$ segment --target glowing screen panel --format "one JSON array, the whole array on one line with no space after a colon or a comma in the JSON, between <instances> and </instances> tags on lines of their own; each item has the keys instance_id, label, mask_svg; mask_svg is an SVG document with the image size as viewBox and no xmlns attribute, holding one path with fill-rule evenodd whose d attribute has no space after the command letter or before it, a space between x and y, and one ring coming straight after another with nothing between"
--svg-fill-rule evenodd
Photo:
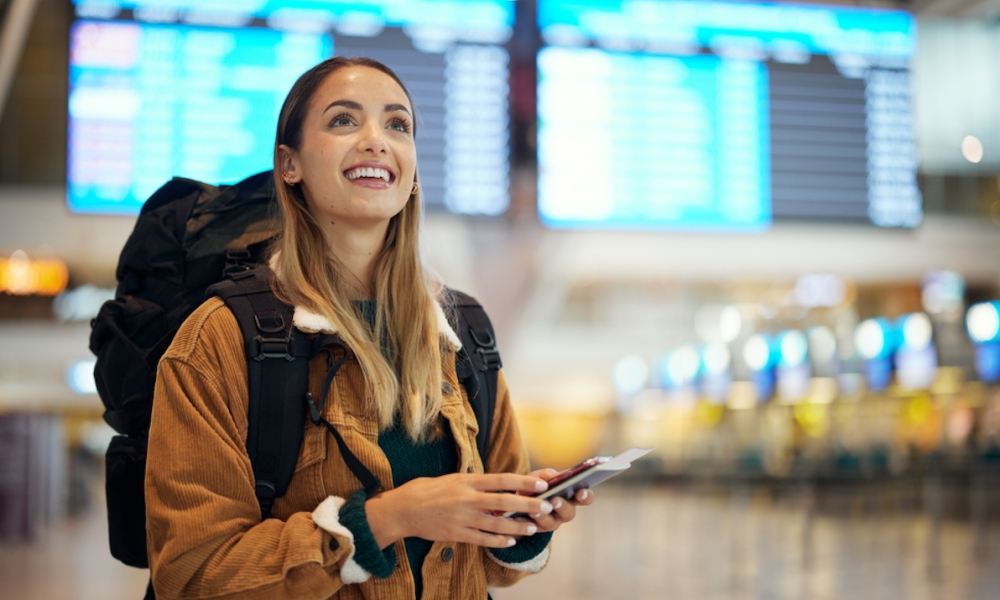
<instances>
[{"instance_id":1,"label":"glowing screen panel","mask_svg":"<svg viewBox=\"0 0 1000 600\"><path fill-rule=\"evenodd\" d=\"M71 35L67 204L75 212L136 214L148 196L174 175L215 183L232 183L271 167L276 117L286 94L300 74L330 56L370 56L391 66L410 89L416 111L418 163L425 204L459 213L496 215L509 205L508 56L503 44L510 38L514 22L513 5L503 0L443 1L424 0L351 2L303 0L259 0L253 3L224 0L142 0L138 1L78 0Z\"/></svg>"},{"instance_id":2,"label":"glowing screen panel","mask_svg":"<svg viewBox=\"0 0 1000 600\"><path fill-rule=\"evenodd\" d=\"M915 20L906 12L842 7L747 2L603 0L539 0L538 22L545 44L538 54L538 99L539 215L551 227L605 227L758 231L781 219L867 222L886 227L914 227L922 218L909 91L909 63L915 47Z\"/></svg>"}]
</instances>

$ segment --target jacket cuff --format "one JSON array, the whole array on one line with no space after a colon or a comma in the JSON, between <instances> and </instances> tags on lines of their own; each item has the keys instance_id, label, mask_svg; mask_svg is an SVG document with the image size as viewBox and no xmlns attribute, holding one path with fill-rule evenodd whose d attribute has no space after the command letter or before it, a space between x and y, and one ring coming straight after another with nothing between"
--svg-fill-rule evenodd
<instances>
[{"instance_id":1,"label":"jacket cuff","mask_svg":"<svg viewBox=\"0 0 1000 600\"><path fill-rule=\"evenodd\" d=\"M382 579L389 577L394 570L397 560L394 544L384 550L380 549L370 528L365 509L365 503L369 497L363 488L352 494L340 511L340 519L344 526L351 531L354 537L355 554L353 559L368 572Z\"/></svg>"},{"instance_id":2,"label":"jacket cuff","mask_svg":"<svg viewBox=\"0 0 1000 600\"><path fill-rule=\"evenodd\" d=\"M340 578L344 584L362 583L370 579L371 573L362 567L354 558L357 549L354 533L341 522L341 509L346 504L343 498L335 496L330 496L320 503L312 513L312 520L319 527L331 535L342 538L346 538L351 544L351 548L343 565L340 570Z\"/></svg>"},{"instance_id":3,"label":"jacket cuff","mask_svg":"<svg viewBox=\"0 0 1000 600\"><path fill-rule=\"evenodd\" d=\"M492 560L501 566L518 571L533 573L540 571L546 565L549 555L549 550L548 546L554 532L544 532L523 539L515 546L508 548L491 548L486 551Z\"/></svg>"}]
</instances>

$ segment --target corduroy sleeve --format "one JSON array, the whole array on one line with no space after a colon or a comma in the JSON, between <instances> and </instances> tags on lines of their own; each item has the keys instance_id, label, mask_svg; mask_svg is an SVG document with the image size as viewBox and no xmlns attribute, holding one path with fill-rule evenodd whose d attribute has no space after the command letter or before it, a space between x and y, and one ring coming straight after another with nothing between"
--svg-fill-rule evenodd
<instances>
[{"instance_id":1,"label":"corduroy sleeve","mask_svg":"<svg viewBox=\"0 0 1000 600\"><path fill-rule=\"evenodd\" d=\"M271 518L263 521L255 494L252 468L245 448L246 430L246 369L242 341L233 316L219 301L209 301L187 320L159 365L150 432L146 476L147 542L155 594L162 600L215 598L278 599L330 598L349 578L354 549L351 531L336 525L339 497L322 504L328 523L321 529L309 512L295 513L285 521Z\"/></svg>"},{"instance_id":2,"label":"corduroy sleeve","mask_svg":"<svg viewBox=\"0 0 1000 600\"><path fill-rule=\"evenodd\" d=\"M488 458L484 461L486 473L514 473L525 474L529 472L530 466L528 455L513 412L505 379L501 371L498 378L497 402L491 432ZM524 545L524 549L506 555L502 552L495 554L492 550L482 549L483 559L488 585L492 587L503 587L512 585L528 574L540 571L547 563L550 553L551 544L546 544L550 535L541 534L538 541L524 540L518 545ZM506 562L505 558L514 560L519 562Z\"/></svg>"}]
</instances>

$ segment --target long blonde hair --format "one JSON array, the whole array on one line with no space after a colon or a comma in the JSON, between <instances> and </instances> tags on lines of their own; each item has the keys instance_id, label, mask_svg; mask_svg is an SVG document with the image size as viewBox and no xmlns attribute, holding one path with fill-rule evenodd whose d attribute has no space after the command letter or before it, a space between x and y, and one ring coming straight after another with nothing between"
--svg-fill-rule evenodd
<instances>
[{"instance_id":1,"label":"long blonde hair","mask_svg":"<svg viewBox=\"0 0 1000 600\"><path fill-rule=\"evenodd\" d=\"M373 274L376 314L374 330L351 301L352 278L332 251L316 218L309 212L301 185L291 186L282 179L278 147L283 144L296 151L301 147L303 123L314 94L330 74L344 67L364 66L392 76L410 99L409 93L392 69L373 59L335 57L318 64L298 78L284 101L278 120L274 161L275 185L283 231L272 247L276 270L281 276L275 292L289 303L306 308L328 319L357 358L370 389L365 404L375 415L381 430L392 426L397 416L412 441L424 441L434 431L441 405L441 352L435 303L442 286L424 270L419 253L418 233L421 216L420 191L413 192L401 212L390 220L381 251L375 261Z\"/></svg>"}]
</instances>

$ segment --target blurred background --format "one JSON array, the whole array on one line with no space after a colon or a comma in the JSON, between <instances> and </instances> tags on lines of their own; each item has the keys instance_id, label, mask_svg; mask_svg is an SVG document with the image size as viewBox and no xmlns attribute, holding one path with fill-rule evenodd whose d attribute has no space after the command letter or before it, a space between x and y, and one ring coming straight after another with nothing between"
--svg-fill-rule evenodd
<instances>
[{"instance_id":1,"label":"blurred background","mask_svg":"<svg viewBox=\"0 0 1000 600\"><path fill-rule=\"evenodd\" d=\"M597 504L559 534L549 569L494 598L996 598L1000 593L1000 20L998 0L918 0L810 3L668 0L371 0L360 2L325 0L0 0L0 579L12 598L139 598L149 573L115 563L107 549L102 458L112 433L95 390L88 322L115 292L115 265L144 199L174 175L227 184L269 168L276 111L296 76L329 55L372 56L394 67L415 97L426 260L449 285L479 297L492 317L514 401L535 465L561 467L632 446L656 447L626 474L600 488Z\"/></svg>"}]
</instances>

